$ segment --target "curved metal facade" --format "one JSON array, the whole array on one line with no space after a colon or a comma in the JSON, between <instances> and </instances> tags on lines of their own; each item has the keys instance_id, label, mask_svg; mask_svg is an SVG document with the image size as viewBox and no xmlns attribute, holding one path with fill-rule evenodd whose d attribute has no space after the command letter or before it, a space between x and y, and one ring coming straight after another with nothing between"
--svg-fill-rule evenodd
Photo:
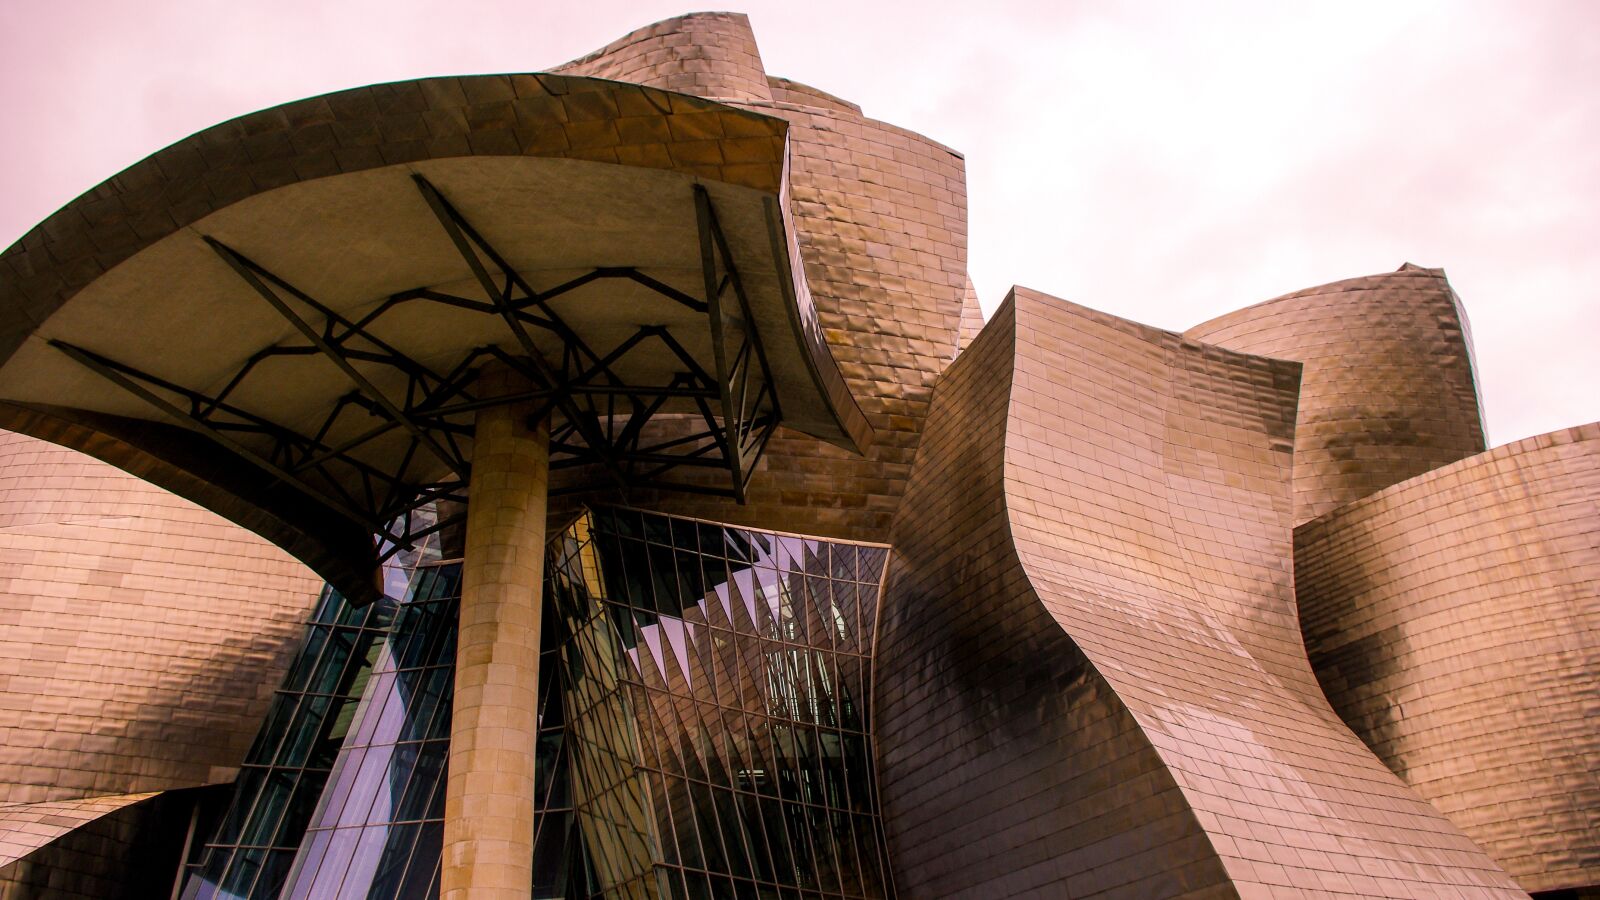
<instances>
[{"instance_id":1,"label":"curved metal facade","mask_svg":"<svg viewBox=\"0 0 1600 900\"><path fill-rule=\"evenodd\" d=\"M1294 480L1295 523L1303 522L1395 483L1485 450L1485 436L1474 376L1470 332L1459 301L1441 270L1406 265L1396 272L1346 280L1289 294L1218 318L1185 331L1187 337L1247 353L1300 361L1304 364L1295 441Z\"/></svg>"},{"instance_id":2,"label":"curved metal facade","mask_svg":"<svg viewBox=\"0 0 1600 900\"><path fill-rule=\"evenodd\" d=\"M1600 884L1600 789L1594 784L1600 425L1482 453L1484 438L1465 317L1442 272L1414 267L1289 294L1176 335L1017 288L986 327L966 270L966 183L961 155L809 86L767 75L744 15L706 12L660 22L547 74L434 79L346 91L238 118L162 151L70 205L0 256L0 355L9 353L66 302L96 288L137 308L125 262L204 220L311 271L387 195L361 186L452 173L519 252L549 262L550 229L619 221L581 203L555 213L509 173L542 156L545 173L661 188L612 194L632 234L699 246L658 267L711 299L753 267L767 281L745 323L798 339L769 374L793 426L806 396L834 411L833 426L775 432L738 505L727 497L633 489L628 510L578 515L619 495L580 459L553 474L552 549L531 746L536 896L974 897L1521 896L1483 846L1533 890ZM281 552L175 497L70 452L0 431L0 850L0 895L28 896L85 858L82 893L124 865L144 824L200 805L174 789L234 779L234 803L196 837L189 896L437 895L444 822L472 825L443 804L455 647L455 551L427 532L390 575L391 597L357 610L330 592L316 613L313 579ZM64 406L66 375L18 364L32 400L0 403L0 421L101 457L208 503L353 587L370 587L371 535L320 513L270 479L216 461L174 425ZM696 184L740 221L718 268ZM626 291L603 311L653 321ZM345 300L395 297L352 277ZM709 490L725 472L682 479ZM513 801L505 779L485 793Z\"/></svg>"},{"instance_id":3,"label":"curved metal facade","mask_svg":"<svg viewBox=\"0 0 1600 900\"><path fill-rule=\"evenodd\" d=\"M771 101L773 96L747 16L726 12L694 14L668 19L637 30L588 55L551 70L557 72L653 86L665 90L728 101Z\"/></svg>"},{"instance_id":4,"label":"curved metal facade","mask_svg":"<svg viewBox=\"0 0 1600 900\"><path fill-rule=\"evenodd\" d=\"M15 900L38 897L53 900L136 900L164 893L176 877L189 823L197 807L206 805L227 787L223 786L155 794L113 795L80 800L25 804L0 811L0 861L10 863L0 867L0 898ZM21 836L29 852L21 859L13 859Z\"/></svg>"},{"instance_id":5,"label":"curved metal facade","mask_svg":"<svg viewBox=\"0 0 1600 900\"><path fill-rule=\"evenodd\" d=\"M712 498L634 492L629 502L691 515L760 527L779 518L798 531L855 540L881 540L887 533L905 487L936 378L956 352L964 318L971 329L976 304L965 305L967 220L964 160L960 154L921 135L863 116L859 107L802 84L764 75L747 18L743 14L705 13L670 19L632 33L596 53L558 68L557 72L608 77L710 97L788 121L790 222L821 327L849 387L874 429L875 443L860 457L792 432L780 432L768 446L765 463L752 480L746 506Z\"/></svg>"},{"instance_id":6,"label":"curved metal facade","mask_svg":"<svg viewBox=\"0 0 1600 900\"><path fill-rule=\"evenodd\" d=\"M1012 425L1009 405L1016 339L1016 307L1007 302L941 381L898 529L882 613L875 695L884 812L897 884L907 897L996 897L1056 894L1124 896L1229 895L1226 874L1168 769L1121 700L1043 605L1019 559L1005 513L1005 438Z\"/></svg>"},{"instance_id":7,"label":"curved metal facade","mask_svg":"<svg viewBox=\"0 0 1600 900\"><path fill-rule=\"evenodd\" d=\"M0 803L11 804L169 790L230 781L239 765L289 661L317 593L317 582L304 567L264 541L164 491L77 453L24 436L0 432L0 731Z\"/></svg>"},{"instance_id":8,"label":"curved metal facade","mask_svg":"<svg viewBox=\"0 0 1600 900\"><path fill-rule=\"evenodd\" d=\"M1297 366L1209 347L1020 289L949 372L897 531L877 680L886 819L900 885L915 896L1021 896L1044 890L1142 897L1306 891L1397 897L1456 891L1482 896L1520 896L1513 882L1465 836L1390 773L1338 720L1319 693L1299 644L1290 576L1290 467Z\"/></svg>"},{"instance_id":9,"label":"curved metal facade","mask_svg":"<svg viewBox=\"0 0 1600 900\"><path fill-rule=\"evenodd\" d=\"M1295 532L1296 583L1309 658L1334 708L1390 767L1481 845L1530 891L1600 886L1600 708L1595 685L1600 669L1600 423L1516 442L1413 478L1302 525Z\"/></svg>"}]
</instances>

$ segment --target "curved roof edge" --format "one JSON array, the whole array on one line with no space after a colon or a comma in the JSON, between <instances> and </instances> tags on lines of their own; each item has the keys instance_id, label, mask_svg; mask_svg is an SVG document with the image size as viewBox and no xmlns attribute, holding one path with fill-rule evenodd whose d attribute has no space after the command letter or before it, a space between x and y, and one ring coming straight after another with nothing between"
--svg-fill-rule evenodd
<instances>
[{"instance_id":1,"label":"curved roof edge","mask_svg":"<svg viewBox=\"0 0 1600 900\"><path fill-rule=\"evenodd\" d=\"M1451 478L1466 470L1514 460L1520 457L1552 447L1600 440L1600 421L1568 427L1510 442L1424 472L1347 503L1298 525L1295 530L1327 527L1330 522L1370 506L1392 502L1395 495L1421 490L1430 482Z\"/></svg>"},{"instance_id":2,"label":"curved roof edge","mask_svg":"<svg viewBox=\"0 0 1600 900\"><path fill-rule=\"evenodd\" d=\"M808 108L828 110L858 117L865 117L860 105L805 83L784 77L768 75L768 82L773 94L773 103L790 103Z\"/></svg>"},{"instance_id":3,"label":"curved roof edge","mask_svg":"<svg viewBox=\"0 0 1600 900\"><path fill-rule=\"evenodd\" d=\"M304 563L353 602L361 605L381 595L379 564L371 535L325 510L296 491L274 484L271 478L240 459L218 453L214 446L178 426L70 409L24 406L0 400L0 428L25 434L80 452L109 464L204 507L272 542Z\"/></svg>"},{"instance_id":4,"label":"curved roof edge","mask_svg":"<svg viewBox=\"0 0 1600 900\"><path fill-rule=\"evenodd\" d=\"M611 79L631 83L639 83L725 101L771 101L773 97L748 17L745 13L701 11L668 18L637 29L592 52L552 68L553 72Z\"/></svg>"},{"instance_id":5,"label":"curved roof edge","mask_svg":"<svg viewBox=\"0 0 1600 900\"><path fill-rule=\"evenodd\" d=\"M784 136L788 127L784 120L705 99L644 86L548 72L428 78L360 87L293 101L224 121L151 154L65 205L0 254L0 363L9 358L23 338L87 284L146 247L220 209L272 189L331 176L432 159L513 156L578 159L668 170L775 194L782 189L784 159L778 154L764 154L734 163L700 145L729 139ZM632 121L611 141L597 140L595 123Z\"/></svg>"},{"instance_id":6,"label":"curved roof edge","mask_svg":"<svg viewBox=\"0 0 1600 900\"><path fill-rule=\"evenodd\" d=\"M1251 318L1267 308L1285 301L1314 296L1370 290L1386 282L1402 279L1421 279L1441 281L1449 289L1447 277L1444 268L1429 268L1406 262L1393 271L1346 278L1289 292L1230 311L1198 323L1183 330L1185 334L1214 331L1238 320Z\"/></svg>"},{"instance_id":7,"label":"curved roof edge","mask_svg":"<svg viewBox=\"0 0 1600 900\"><path fill-rule=\"evenodd\" d=\"M124 808L158 796L161 792L90 796L79 799L47 801L0 806L0 867L8 866L78 828L82 827Z\"/></svg>"},{"instance_id":8,"label":"curved roof edge","mask_svg":"<svg viewBox=\"0 0 1600 900\"><path fill-rule=\"evenodd\" d=\"M1289 293L1200 323L1183 332L1189 338L1250 352L1299 360L1306 365L1299 407L1295 470L1296 522L1302 522L1402 480L1484 450L1487 444L1470 331L1462 304L1442 270L1407 264L1392 272L1350 278Z\"/></svg>"},{"instance_id":9,"label":"curved roof edge","mask_svg":"<svg viewBox=\"0 0 1600 900\"><path fill-rule=\"evenodd\" d=\"M787 259L797 287L791 299L803 306L788 313L793 334L812 356L805 361L817 387L829 401L839 434L805 432L858 453L874 442L872 427L847 387L820 328L813 336L804 323L816 318L798 261L787 205L787 152L761 153L758 139L787 136L789 124L781 118L699 97L642 85L549 73L426 78L350 89L291 102L224 121L154 153L73 200L0 253L0 365L7 361L26 337L87 284L145 248L226 206L274 189L326 177L432 159L517 156L584 160L668 171L757 190L777 198L790 247ZM609 145L595 128L608 122L613 130Z\"/></svg>"},{"instance_id":10,"label":"curved roof edge","mask_svg":"<svg viewBox=\"0 0 1600 900\"><path fill-rule=\"evenodd\" d=\"M766 339L781 370L794 373L776 388L788 396L786 425L857 452L873 442L873 429L854 399L816 321L786 218L787 121L763 113L655 88L582 77L538 73L434 78L357 88L284 104L221 123L154 153L66 205L0 255L0 366L75 296L122 263L216 213L272 191L348 174L450 159L521 158L572 160L671 173L762 194L776 271L760 275L776 279L786 310L757 315L757 321L790 333L782 340ZM218 451L192 432L173 425L70 409L44 395L16 398L0 407L0 426L80 450L160 485L256 531L304 561L353 600L372 595L376 572L372 550L357 554L350 526L326 525L327 516L248 460L217 461Z\"/></svg>"}]
</instances>

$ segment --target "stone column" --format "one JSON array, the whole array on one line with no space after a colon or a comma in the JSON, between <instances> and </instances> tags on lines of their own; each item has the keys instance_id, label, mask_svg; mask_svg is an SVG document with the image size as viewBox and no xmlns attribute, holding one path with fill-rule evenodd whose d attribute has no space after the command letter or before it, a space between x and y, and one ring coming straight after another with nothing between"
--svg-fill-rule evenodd
<instances>
[{"instance_id":1,"label":"stone column","mask_svg":"<svg viewBox=\"0 0 1600 900\"><path fill-rule=\"evenodd\" d=\"M460 623L446 797L441 883L441 900L525 900L531 896L535 752L542 587L548 478L548 424L529 428L527 403L486 409L477 414L464 555Z\"/></svg>"}]
</instances>

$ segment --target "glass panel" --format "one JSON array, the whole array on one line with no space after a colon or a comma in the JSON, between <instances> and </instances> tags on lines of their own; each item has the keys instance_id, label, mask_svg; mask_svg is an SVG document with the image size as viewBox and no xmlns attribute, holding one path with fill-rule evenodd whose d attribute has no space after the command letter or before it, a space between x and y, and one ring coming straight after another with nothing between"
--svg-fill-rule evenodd
<instances>
[{"instance_id":1,"label":"glass panel","mask_svg":"<svg viewBox=\"0 0 1600 900\"><path fill-rule=\"evenodd\" d=\"M572 797L609 897L627 897L643 887L666 896L707 898L803 896L889 896L876 864L881 850L871 790L865 699L870 678L871 617L862 617L862 594L875 589L885 556L883 549L720 526L636 511L606 509L579 520L550 557L551 596L579 597L586 612L566 613L571 636L562 646ZM634 879L636 847L647 848L657 877ZM569 849L552 838L540 853L554 854ZM858 828L849 810L860 810L872 827ZM552 871L555 861L540 859L540 871ZM643 845L629 835L650 832Z\"/></svg>"},{"instance_id":2,"label":"glass panel","mask_svg":"<svg viewBox=\"0 0 1600 900\"><path fill-rule=\"evenodd\" d=\"M453 661L454 601L410 604L386 599L356 608L328 589L320 599L302 642L241 771L229 809L205 842L202 866L190 873L183 897L334 896L339 884L363 897L367 883L345 878L351 853L360 843L361 828L330 829L329 824L343 821L365 826L375 816L386 818L413 782L423 794L405 812L421 808L437 816L426 794L442 765L448 736L448 692ZM407 862L419 838L416 827L393 834L383 822L365 877L382 874L381 896L424 897L434 888L437 846L423 881L411 886ZM460 584L453 571L425 573L391 566L385 582L436 593ZM397 678L390 650L405 652L414 669ZM443 737L429 744L394 745L402 730L410 737ZM340 840L346 830L354 840Z\"/></svg>"},{"instance_id":3,"label":"glass panel","mask_svg":"<svg viewBox=\"0 0 1600 900\"><path fill-rule=\"evenodd\" d=\"M356 898L423 897L432 892L440 847L442 819L443 774L447 765L449 729L448 697L452 689L458 596L441 594L458 590L457 564L420 572L412 582L408 600L393 615L387 643L374 648L369 672L352 681L367 686L358 709L338 716L325 746L341 738L331 777L337 788L327 792L309 828L310 845L326 844L314 867L308 857L297 865L290 887L292 896Z\"/></svg>"},{"instance_id":4,"label":"glass panel","mask_svg":"<svg viewBox=\"0 0 1600 900\"><path fill-rule=\"evenodd\" d=\"M629 510L601 509L582 517L552 545L547 566L536 773L534 896L544 898L887 897L881 831L875 812L867 714L877 585L887 554L880 548L733 528ZM437 886L460 566L448 564L407 572L408 600L356 610L328 591L240 776L233 805L222 818L184 895L199 899L224 884L242 896L435 897Z\"/></svg>"}]
</instances>

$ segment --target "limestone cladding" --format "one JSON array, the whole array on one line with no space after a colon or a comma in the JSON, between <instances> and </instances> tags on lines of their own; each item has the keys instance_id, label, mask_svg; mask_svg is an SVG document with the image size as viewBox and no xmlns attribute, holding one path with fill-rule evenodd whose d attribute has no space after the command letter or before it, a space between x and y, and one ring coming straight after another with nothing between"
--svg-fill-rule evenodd
<instances>
[{"instance_id":1,"label":"limestone cladding","mask_svg":"<svg viewBox=\"0 0 1600 900\"><path fill-rule=\"evenodd\" d=\"M477 413L473 451L474 480L470 489L451 724L440 891L443 900L511 900L527 897L534 875L535 752L538 741L538 691L546 512L549 480L548 423L527 424L532 404L495 406Z\"/></svg>"}]
</instances>

